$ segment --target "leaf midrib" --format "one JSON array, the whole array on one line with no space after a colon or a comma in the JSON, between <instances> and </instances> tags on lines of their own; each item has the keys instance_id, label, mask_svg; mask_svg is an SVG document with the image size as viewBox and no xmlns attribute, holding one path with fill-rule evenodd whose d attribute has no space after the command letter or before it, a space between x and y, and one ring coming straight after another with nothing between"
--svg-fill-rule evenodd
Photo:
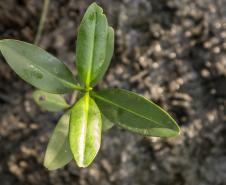
<instances>
[{"instance_id":1,"label":"leaf midrib","mask_svg":"<svg viewBox=\"0 0 226 185\"><path fill-rule=\"evenodd\" d=\"M2 47L4 47L8 48L11 52L14 51L17 56L23 59L22 62L25 63L27 63L23 61L28 61L28 63L32 65L38 69L42 71L44 71L44 73L48 73L48 74L56 79L62 83L67 85L69 87L74 88L75 86L75 84L69 82L63 79L59 78L55 75L44 68L40 66L35 65L35 63L31 63L29 58L21 56L16 49L15 51L10 47L5 45Z\"/></svg>"},{"instance_id":2,"label":"leaf midrib","mask_svg":"<svg viewBox=\"0 0 226 185\"><path fill-rule=\"evenodd\" d=\"M85 95L84 99L85 98L84 112L85 110L85 123L84 128L85 126L84 130L85 128L84 133L84 145L83 152L83 156L82 161L83 159L82 163L84 165L85 160L86 146L86 142L87 136L86 137L87 132L88 122L89 117L88 119L89 115L89 101L90 103L89 98L89 94L88 91Z\"/></svg>"},{"instance_id":3,"label":"leaf midrib","mask_svg":"<svg viewBox=\"0 0 226 185\"><path fill-rule=\"evenodd\" d=\"M92 42L93 40L92 45L92 51L90 59L92 61L88 62L90 63L90 66L87 72L86 87L88 88L90 87L91 77L91 76L93 65L94 59L93 61L95 49L95 40L96 30L97 18L97 14L96 9L94 13L95 15L95 21L94 32L94 36Z\"/></svg>"},{"instance_id":4,"label":"leaf midrib","mask_svg":"<svg viewBox=\"0 0 226 185\"><path fill-rule=\"evenodd\" d=\"M165 126L149 118L145 117L144 116L129 109L127 109L122 106L118 104L114 103L111 101L100 96L96 94L93 94L94 97L95 95L95 97L100 99L101 100L113 105L120 108L133 114L137 116L147 120L156 124L156 125L163 126ZM168 126L167 128L169 128ZM171 127L170 129L172 129Z\"/></svg>"}]
</instances>

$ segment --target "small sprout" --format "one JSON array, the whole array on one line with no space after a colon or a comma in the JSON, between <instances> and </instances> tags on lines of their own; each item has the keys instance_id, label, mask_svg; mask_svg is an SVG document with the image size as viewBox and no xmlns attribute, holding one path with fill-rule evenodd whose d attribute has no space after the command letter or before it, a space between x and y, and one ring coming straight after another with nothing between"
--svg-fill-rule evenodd
<instances>
[{"instance_id":1,"label":"small sprout","mask_svg":"<svg viewBox=\"0 0 226 185\"><path fill-rule=\"evenodd\" d=\"M44 166L50 170L54 170L62 167L74 159L79 167L86 167L91 164L98 152L101 144L101 138L102 132L110 129L114 125L121 127L135 133L147 136L162 137L171 137L176 136L180 133L180 129L175 120L166 112L161 108L146 98L135 93L121 89L107 89L94 92L93 87L101 81L110 63L114 49L114 30L108 24L107 19L103 12L102 8L93 2L88 8L80 24L77 38L76 53L76 64L78 72L79 83L75 81L75 78L65 64L58 59L37 46L17 40L6 39L0 41L0 51L12 69L24 80L39 89L33 95L35 101L42 109L50 111L58 111L67 110L60 119L54 130L46 151L44 162ZM81 95L80 99L72 105L69 105L61 94L69 93L75 90L80 91Z\"/></svg>"}]
</instances>

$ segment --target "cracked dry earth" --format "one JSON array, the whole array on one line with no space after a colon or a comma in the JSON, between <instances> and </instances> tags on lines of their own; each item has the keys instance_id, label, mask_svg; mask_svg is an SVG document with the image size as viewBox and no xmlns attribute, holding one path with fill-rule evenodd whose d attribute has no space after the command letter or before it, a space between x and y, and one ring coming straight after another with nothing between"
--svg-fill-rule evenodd
<instances>
[{"instance_id":1,"label":"cracked dry earth","mask_svg":"<svg viewBox=\"0 0 226 185\"><path fill-rule=\"evenodd\" d=\"M103 135L101 150L92 165L86 169L80 169L72 162L64 168L53 172L48 172L42 165L43 156L49 137L54 126L61 113L47 113L39 109L34 103L31 97L33 89L12 72L1 56L0 65L0 185L16 185L60 185L67 184L90 185L95 184L104 185L226 185L226 31L226 0L121 0L109 1L99 0L98 2L104 9L109 19L110 24L116 29L116 45L115 54L110 68L104 80L97 88L114 87L120 87L140 93L149 98L170 112L181 126L181 136L174 138L166 139L142 137L115 127ZM74 63L74 54L76 34L76 30L86 7L93 1L71 0L51 1L48 19L40 45L72 67ZM34 0L0 0L0 38L15 38L33 43L43 2Z\"/></svg>"}]
</instances>

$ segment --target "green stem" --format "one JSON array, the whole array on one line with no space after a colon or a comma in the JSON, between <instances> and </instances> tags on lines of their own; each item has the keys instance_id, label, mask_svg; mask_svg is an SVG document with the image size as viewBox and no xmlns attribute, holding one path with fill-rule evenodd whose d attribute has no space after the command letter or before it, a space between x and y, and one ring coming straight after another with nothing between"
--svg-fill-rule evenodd
<instances>
[{"instance_id":1,"label":"green stem","mask_svg":"<svg viewBox=\"0 0 226 185\"><path fill-rule=\"evenodd\" d=\"M78 85L73 85L73 87L74 89L79 91L82 92L87 92L92 91L93 88L92 87L86 88L84 88Z\"/></svg>"},{"instance_id":2,"label":"green stem","mask_svg":"<svg viewBox=\"0 0 226 185\"><path fill-rule=\"evenodd\" d=\"M35 39L35 44L37 45L39 43L43 30L47 15L48 11L49 3L50 5L50 0L44 0L43 8L42 11L40 20L37 33Z\"/></svg>"},{"instance_id":3,"label":"green stem","mask_svg":"<svg viewBox=\"0 0 226 185\"><path fill-rule=\"evenodd\" d=\"M86 90L84 88L78 85L74 85L74 89L79 91L84 92Z\"/></svg>"}]
</instances>

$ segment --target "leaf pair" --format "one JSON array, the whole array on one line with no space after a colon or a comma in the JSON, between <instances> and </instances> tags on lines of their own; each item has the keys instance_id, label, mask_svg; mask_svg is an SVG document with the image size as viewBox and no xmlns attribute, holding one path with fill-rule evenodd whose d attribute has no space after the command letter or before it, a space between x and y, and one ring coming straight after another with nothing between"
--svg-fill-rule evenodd
<instances>
[{"instance_id":1,"label":"leaf pair","mask_svg":"<svg viewBox=\"0 0 226 185\"><path fill-rule=\"evenodd\" d=\"M105 73L110 63L113 54L114 42L114 33L113 29L108 26L107 18L103 13L103 9L94 2L87 10L82 20L80 25L77 39L76 50L76 64L78 71L79 77L85 89L89 89L96 85L101 79ZM84 96L75 104L71 111L69 138L70 146L75 160L80 167L86 167L92 162L96 155L100 147L101 140L102 126L102 119L100 111L94 100L90 97L90 93L86 92Z\"/></svg>"},{"instance_id":2,"label":"leaf pair","mask_svg":"<svg viewBox=\"0 0 226 185\"><path fill-rule=\"evenodd\" d=\"M113 124L133 132L147 136L166 137L171 137L179 134L179 128L177 124L169 114L152 102L141 96L123 89L108 89L95 92L92 89L102 78L108 67L113 54L114 46L114 32L112 28L108 26L107 20L102 9L96 3L92 3L88 8L80 24L76 48L76 64L78 71L80 81L80 85L78 85L69 69L59 60L40 48L34 45L19 41L6 39L0 41L0 50L8 63L15 72L24 80L41 90L35 91L33 96L37 104L47 111L59 111L64 109L68 109L66 113L61 117L55 128L48 145L44 161L44 165L49 169L52 170L65 166L73 157L80 167L87 167L94 159L100 147L102 131L112 128ZM64 99L60 94L68 93L74 90L79 90L82 96L78 101L71 106Z\"/></svg>"},{"instance_id":3,"label":"leaf pair","mask_svg":"<svg viewBox=\"0 0 226 185\"><path fill-rule=\"evenodd\" d=\"M70 162L73 157L77 162L78 166L82 167L86 167L92 162L96 155L100 147L101 140L102 124L101 114L97 106L94 101L90 98L89 93L86 93L74 106L71 111L69 111L62 116L59 121L50 139L46 152L44 160L44 165L50 170L54 170L63 166ZM70 127L69 124L69 118L70 120Z\"/></svg>"},{"instance_id":4,"label":"leaf pair","mask_svg":"<svg viewBox=\"0 0 226 185\"><path fill-rule=\"evenodd\" d=\"M74 151L80 151L75 153L76 161L78 161L78 165L84 167L88 165L94 158L99 149L101 140L101 132L109 129L114 125L104 116L100 112L95 102L90 98L89 93L85 93L83 97L68 111L61 117L54 130L48 145L46 152L44 161L44 165L50 170L54 170L63 166L70 162L73 157L70 149L68 151L69 142L68 138L73 142L72 146ZM40 90L36 90L33 95L35 101L41 108L45 110L54 112L59 111L70 108L70 105L66 103L66 102L61 95L48 93ZM70 123L70 133L69 130L69 121ZM85 142L81 142L82 139Z\"/></svg>"},{"instance_id":5,"label":"leaf pair","mask_svg":"<svg viewBox=\"0 0 226 185\"><path fill-rule=\"evenodd\" d=\"M77 85L71 72L61 61L34 45L15 40L10 40L8 39L0 41L0 49L7 62L16 73L23 79L39 89L46 91L46 93L42 91L36 91L34 94L34 98L37 104L49 111L57 111L65 108L69 108L69 106L61 96L52 94L49 93L61 94L70 92L75 89L83 91L83 92L88 91L101 80L108 67L113 54L114 42L114 30L108 26L106 17L103 13L102 8L93 3L87 10L81 23L78 35L76 51L76 63L81 83L82 83L83 87ZM102 123L101 114L97 106L87 92L72 108L70 119L69 142L72 153L78 165L82 167L87 166L91 163L98 151L100 146ZM50 158L52 148L56 146L53 144L49 144L47 150L46 159ZM52 138L55 140L60 140L60 136L58 131L54 131ZM55 159L51 163L44 161L49 170L52 163L55 165ZM60 121L57 125L60 125L65 122ZM50 143L54 143L51 138ZM61 161L59 165L61 167Z\"/></svg>"},{"instance_id":6,"label":"leaf pair","mask_svg":"<svg viewBox=\"0 0 226 185\"><path fill-rule=\"evenodd\" d=\"M103 13L103 9L94 3L89 6L81 22L79 29L76 48L76 64L80 78L86 88L89 88L90 86L94 86L101 80L105 73L110 63L113 54L114 46L114 32L112 28L108 26L107 19Z\"/></svg>"}]
</instances>

